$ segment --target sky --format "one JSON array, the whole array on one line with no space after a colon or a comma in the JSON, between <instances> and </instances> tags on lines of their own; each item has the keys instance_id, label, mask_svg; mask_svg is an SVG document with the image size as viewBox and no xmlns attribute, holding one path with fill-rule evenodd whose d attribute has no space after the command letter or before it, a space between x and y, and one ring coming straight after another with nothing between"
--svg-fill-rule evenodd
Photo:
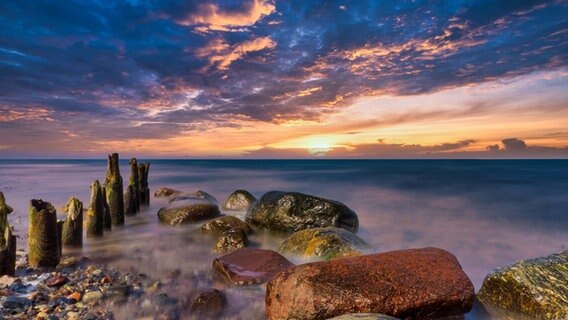
<instances>
[{"instance_id":1,"label":"sky","mask_svg":"<svg viewBox=\"0 0 568 320\"><path fill-rule=\"evenodd\" d=\"M415 1L250 0L232 1L154 0L20 0L0 2L0 158L97 158L112 152L155 158L559 158L568 158L568 1L490 0Z\"/></svg>"}]
</instances>

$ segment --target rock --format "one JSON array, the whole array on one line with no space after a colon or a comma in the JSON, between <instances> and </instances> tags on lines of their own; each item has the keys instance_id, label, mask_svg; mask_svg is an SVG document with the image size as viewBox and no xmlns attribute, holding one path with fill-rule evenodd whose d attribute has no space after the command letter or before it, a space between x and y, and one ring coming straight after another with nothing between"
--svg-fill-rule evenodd
<instances>
[{"instance_id":1,"label":"rock","mask_svg":"<svg viewBox=\"0 0 568 320\"><path fill-rule=\"evenodd\" d=\"M223 205L223 209L227 210L238 211L246 211L258 200L251 193L245 190L236 190L230 195Z\"/></svg>"},{"instance_id":2,"label":"rock","mask_svg":"<svg viewBox=\"0 0 568 320\"><path fill-rule=\"evenodd\" d=\"M6 275L4 275L0 277L0 287L10 287L14 282L19 281L20 281L19 278L14 277Z\"/></svg>"},{"instance_id":3,"label":"rock","mask_svg":"<svg viewBox=\"0 0 568 320\"><path fill-rule=\"evenodd\" d=\"M67 299L71 300L75 300L75 302L77 302L81 300L81 296L80 292L75 292L67 296Z\"/></svg>"},{"instance_id":4,"label":"rock","mask_svg":"<svg viewBox=\"0 0 568 320\"><path fill-rule=\"evenodd\" d=\"M457 259L449 252L435 248L404 250L311 263L297 266L280 273L267 284L266 309L267 319L325 319L349 313L380 313L404 319L435 319L467 313L471 310L474 298L473 285L463 271Z\"/></svg>"},{"instance_id":5,"label":"rock","mask_svg":"<svg viewBox=\"0 0 568 320\"><path fill-rule=\"evenodd\" d=\"M244 248L248 246L248 239L247 235L243 230L239 229L231 230L225 232L218 237L215 247L215 252L220 253L227 253L235 250L240 248Z\"/></svg>"},{"instance_id":6,"label":"rock","mask_svg":"<svg viewBox=\"0 0 568 320\"><path fill-rule=\"evenodd\" d=\"M252 233L252 228L245 222L236 217L232 216L224 216L215 219L206 223L201 227L201 231L205 233L210 233L220 235L228 231L235 230L243 230L247 234Z\"/></svg>"},{"instance_id":7,"label":"rock","mask_svg":"<svg viewBox=\"0 0 568 320\"><path fill-rule=\"evenodd\" d=\"M216 258L213 262L213 270L231 283L238 285L258 284L266 282L279 272L286 270L295 265L276 252L269 250L259 249L241 248L229 254Z\"/></svg>"},{"instance_id":8,"label":"rock","mask_svg":"<svg viewBox=\"0 0 568 320\"><path fill-rule=\"evenodd\" d=\"M158 215L159 220L163 223L174 225L197 222L219 216L220 212L217 205L206 200L200 199L185 199L172 202L167 206L160 209Z\"/></svg>"},{"instance_id":9,"label":"rock","mask_svg":"<svg viewBox=\"0 0 568 320\"><path fill-rule=\"evenodd\" d=\"M67 283L70 280L66 277L61 275L57 275L50 278L46 281L46 285L49 287L60 287Z\"/></svg>"},{"instance_id":10,"label":"rock","mask_svg":"<svg viewBox=\"0 0 568 320\"><path fill-rule=\"evenodd\" d=\"M165 187L161 187L157 189L156 189L154 193L154 197L168 197L175 194L182 193L182 192L177 190Z\"/></svg>"},{"instance_id":11,"label":"rock","mask_svg":"<svg viewBox=\"0 0 568 320\"><path fill-rule=\"evenodd\" d=\"M218 204L218 202L216 198L208 193L201 190L199 190L199 191L191 193L189 192L185 192L174 194L168 198L170 203L172 202L184 200L205 200L209 202L214 204Z\"/></svg>"},{"instance_id":12,"label":"rock","mask_svg":"<svg viewBox=\"0 0 568 320\"><path fill-rule=\"evenodd\" d=\"M94 291L86 292L83 296L82 302L85 304L94 304L101 300L103 298L103 294L101 291L98 290Z\"/></svg>"},{"instance_id":13,"label":"rock","mask_svg":"<svg viewBox=\"0 0 568 320\"><path fill-rule=\"evenodd\" d=\"M227 305L227 300L225 295L222 291L215 289L208 289L197 294L192 303L191 307L191 311L200 315L208 316L213 317L217 317L221 315Z\"/></svg>"},{"instance_id":14,"label":"rock","mask_svg":"<svg viewBox=\"0 0 568 320\"><path fill-rule=\"evenodd\" d=\"M521 261L509 266L498 268L486 276L481 289L477 295L478 298L490 313L497 315L512 313L540 319L568 319L568 250L563 252L544 257Z\"/></svg>"},{"instance_id":15,"label":"rock","mask_svg":"<svg viewBox=\"0 0 568 320\"><path fill-rule=\"evenodd\" d=\"M355 313L351 314L347 314L336 317L329 319L330 320L397 320L399 319L386 315L382 314L370 313Z\"/></svg>"},{"instance_id":16,"label":"rock","mask_svg":"<svg viewBox=\"0 0 568 320\"><path fill-rule=\"evenodd\" d=\"M331 227L325 228L318 228L303 230L296 232L283 242L278 251L282 253L289 253L309 257L319 257L327 260L339 257L359 255L367 248L367 244L361 239L354 234L344 229Z\"/></svg>"},{"instance_id":17,"label":"rock","mask_svg":"<svg viewBox=\"0 0 568 320\"><path fill-rule=\"evenodd\" d=\"M67 315L66 320L79 320L80 318L80 313L78 312L71 312L67 313Z\"/></svg>"},{"instance_id":18,"label":"rock","mask_svg":"<svg viewBox=\"0 0 568 320\"><path fill-rule=\"evenodd\" d=\"M274 231L290 233L306 229L321 227L337 227L346 229L355 233L358 228L358 219L356 213L342 203L296 192L287 192L273 191L267 193L249 209L246 215L246 221L254 226L262 227Z\"/></svg>"},{"instance_id":19,"label":"rock","mask_svg":"<svg viewBox=\"0 0 568 320\"><path fill-rule=\"evenodd\" d=\"M4 309L22 309L27 307L31 305L32 301L29 299L22 297L11 296L5 298L2 305Z\"/></svg>"}]
</instances>

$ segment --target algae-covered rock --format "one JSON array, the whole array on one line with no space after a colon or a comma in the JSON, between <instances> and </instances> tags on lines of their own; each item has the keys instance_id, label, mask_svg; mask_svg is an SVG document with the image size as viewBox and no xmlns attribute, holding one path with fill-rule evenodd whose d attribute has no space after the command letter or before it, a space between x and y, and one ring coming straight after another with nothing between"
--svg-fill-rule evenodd
<instances>
[{"instance_id":1,"label":"algae-covered rock","mask_svg":"<svg viewBox=\"0 0 568 320\"><path fill-rule=\"evenodd\" d=\"M223 206L223 209L227 210L238 211L246 211L257 201L256 197L249 192L245 190L236 190L228 197Z\"/></svg>"},{"instance_id":2,"label":"algae-covered rock","mask_svg":"<svg viewBox=\"0 0 568 320\"><path fill-rule=\"evenodd\" d=\"M310 195L294 192L290 192L272 191L267 193L248 210L246 217L246 221L254 226L265 228L274 231L290 233L306 229L322 227L337 227L346 229L355 233L358 228L358 218L355 212L342 203Z\"/></svg>"},{"instance_id":3,"label":"algae-covered rock","mask_svg":"<svg viewBox=\"0 0 568 320\"><path fill-rule=\"evenodd\" d=\"M205 200L212 203L217 204L218 204L218 202L216 198L205 191L199 190L196 192L182 192L176 193L171 195L168 200L170 203L173 202L183 200L188 200L198 199Z\"/></svg>"},{"instance_id":4,"label":"algae-covered rock","mask_svg":"<svg viewBox=\"0 0 568 320\"><path fill-rule=\"evenodd\" d=\"M248 238L246 233L241 229L235 229L229 230L224 232L219 236L215 245L215 252L220 253L227 253L233 251L237 249L244 248L248 246Z\"/></svg>"},{"instance_id":5,"label":"algae-covered rock","mask_svg":"<svg viewBox=\"0 0 568 320\"><path fill-rule=\"evenodd\" d=\"M201 199L185 199L172 202L158 211L158 217L161 222L166 224L175 225L198 222L216 217L220 215L219 207L215 204L209 201Z\"/></svg>"},{"instance_id":6,"label":"algae-covered rock","mask_svg":"<svg viewBox=\"0 0 568 320\"><path fill-rule=\"evenodd\" d=\"M232 216L223 216L210 221L201 226L201 231L205 233L220 234L232 230L243 230L246 234L250 234L252 232L252 228L245 222L236 217Z\"/></svg>"},{"instance_id":7,"label":"algae-covered rock","mask_svg":"<svg viewBox=\"0 0 568 320\"><path fill-rule=\"evenodd\" d=\"M59 245L60 245L59 234L56 211L54 207L51 203L36 199L30 201L29 228L28 253L29 264L33 267L56 267L61 257Z\"/></svg>"},{"instance_id":8,"label":"algae-covered rock","mask_svg":"<svg viewBox=\"0 0 568 320\"><path fill-rule=\"evenodd\" d=\"M154 193L154 197L168 197L175 194L182 193L182 191L177 190L166 187L161 187L157 189L156 189Z\"/></svg>"},{"instance_id":9,"label":"algae-covered rock","mask_svg":"<svg viewBox=\"0 0 568 320\"><path fill-rule=\"evenodd\" d=\"M65 208L67 213L67 216L64 222L62 232L62 246L82 246L83 220L83 204L80 200L75 197L69 198L69 200Z\"/></svg>"},{"instance_id":10,"label":"algae-covered rock","mask_svg":"<svg viewBox=\"0 0 568 320\"><path fill-rule=\"evenodd\" d=\"M303 230L297 232L293 234L283 242L279 249L280 253L289 253L309 257L319 257L327 260L334 258L346 256L360 255L367 248L367 244L361 239L354 234L344 229L331 227L325 228L318 228Z\"/></svg>"},{"instance_id":11,"label":"algae-covered rock","mask_svg":"<svg viewBox=\"0 0 568 320\"><path fill-rule=\"evenodd\" d=\"M370 313L354 313L352 314L347 314L336 317L329 319L330 320L397 320L397 318L382 314Z\"/></svg>"},{"instance_id":12,"label":"algae-covered rock","mask_svg":"<svg viewBox=\"0 0 568 320\"><path fill-rule=\"evenodd\" d=\"M490 313L502 314L508 312L541 319L568 319L568 250L563 252L544 257L521 261L509 266L498 268L487 275L477 296Z\"/></svg>"}]
</instances>

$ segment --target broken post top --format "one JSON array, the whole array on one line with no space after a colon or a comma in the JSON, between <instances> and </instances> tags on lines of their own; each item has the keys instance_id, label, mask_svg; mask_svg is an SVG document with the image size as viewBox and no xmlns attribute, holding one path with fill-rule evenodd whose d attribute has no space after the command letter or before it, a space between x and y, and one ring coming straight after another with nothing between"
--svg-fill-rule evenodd
<instances>
[{"instance_id":1,"label":"broken post top","mask_svg":"<svg viewBox=\"0 0 568 320\"><path fill-rule=\"evenodd\" d=\"M71 197L68 201L68 202L65 208L67 213L67 217L71 220L73 221L79 218L80 215L83 211L83 204L80 200L75 197Z\"/></svg>"},{"instance_id":2,"label":"broken post top","mask_svg":"<svg viewBox=\"0 0 568 320\"><path fill-rule=\"evenodd\" d=\"M32 214L34 212L48 214L48 213L55 214L56 210L54 206L50 203L42 200L43 199L32 199L31 202L30 207L32 211L31 210Z\"/></svg>"},{"instance_id":3,"label":"broken post top","mask_svg":"<svg viewBox=\"0 0 568 320\"><path fill-rule=\"evenodd\" d=\"M0 215L5 215L9 214L13 212L13 208L6 204L6 202L4 194L1 191L0 193Z\"/></svg>"},{"instance_id":4,"label":"broken post top","mask_svg":"<svg viewBox=\"0 0 568 320\"><path fill-rule=\"evenodd\" d=\"M108 169L106 178L105 183L106 184L109 182L114 182L122 179L121 178L119 167L119 157L118 153L114 153L108 156Z\"/></svg>"},{"instance_id":5,"label":"broken post top","mask_svg":"<svg viewBox=\"0 0 568 320\"><path fill-rule=\"evenodd\" d=\"M102 192L102 188L98 180L95 180L91 185L91 193L90 204L91 208L94 208L103 205L103 200L104 196Z\"/></svg>"},{"instance_id":6,"label":"broken post top","mask_svg":"<svg viewBox=\"0 0 568 320\"><path fill-rule=\"evenodd\" d=\"M129 163L131 168L131 172L129 180L129 185L137 186L138 184L139 178L139 174L137 160L136 158L132 158Z\"/></svg>"}]
</instances>

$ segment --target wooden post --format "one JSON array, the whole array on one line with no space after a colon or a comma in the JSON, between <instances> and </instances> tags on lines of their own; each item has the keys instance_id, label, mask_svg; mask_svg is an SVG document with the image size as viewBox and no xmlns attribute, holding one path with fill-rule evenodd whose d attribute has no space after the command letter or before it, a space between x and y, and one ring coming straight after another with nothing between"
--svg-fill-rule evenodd
<instances>
[{"instance_id":1,"label":"wooden post","mask_svg":"<svg viewBox=\"0 0 568 320\"><path fill-rule=\"evenodd\" d=\"M125 209L125 215L135 215L136 213L135 195L133 189L132 185L129 185L126 190L125 195L124 193Z\"/></svg>"},{"instance_id":2,"label":"wooden post","mask_svg":"<svg viewBox=\"0 0 568 320\"><path fill-rule=\"evenodd\" d=\"M57 220L57 224L58 240L58 244L59 256L62 257L62 246L63 248L62 241L62 235L64 223L64 220Z\"/></svg>"},{"instance_id":3,"label":"wooden post","mask_svg":"<svg viewBox=\"0 0 568 320\"><path fill-rule=\"evenodd\" d=\"M102 188L98 180L95 180L91 186L91 193L90 206L87 212L87 237L96 237L103 236L104 218L104 196L102 192Z\"/></svg>"},{"instance_id":4,"label":"wooden post","mask_svg":"<svg viewBox=\"0 0 568 320\"><path fill-rule=\"evenodd\" d=\"M139 187L141 203L143 205L149 206L150 202L150 191L148 185L148 178L150 166L150 163L143 163L138 165L139 175Z\"/></svg>"},{"instance_id":5,"label":"wooden post","mask_svg":"<svg viewBox=\"0 0 568 320\"><path fill-rule=\"evenodd\" d=\"M132 203L134 207L134 213L139 212L141 203L140 198L140 181L138 168L137 159L136 158L132 158L129 163L131 168L131 172L129 180L129 184L132 188L131 192L132 196Z\"/></svg>"},{"instance_id":6,"label":"wooden post","mask_svg":"<svg viewBox=\"0 0 568 320\"><path fill-rule=\"evenodd\" d=\"M78 199L72 196L69 200L66 206L67 216L64 223L62 233L62 245L65 246L78 247L82 246L83 228L83 203Z\"/></svg>"},{"instance_id":7,"label":"wooden post","mask_svg":"<svg viewBox=\"0 0 568 320\"><path fill-rule=\"evenodd\" d=\"M124 225L124 207L123 182L119 168L119 154L114 153L108 156L108 169L105 181L106 198L109 206L113 225Z\"/></svg>"},{"instance_id":8,"label":"wooden post","mask_svg":"<svg viewBox=\"0 0 568 320\"><path fill-rule=\"evenodd\" d=\"M59 244L57 216L55 208L48 202L33 199L30 203L29 230L28 249L28 258L30 266L35 267L56 267L61 258Z\"/></svg>"},{"instance_id":9,"label":"wooden post","mask_svg":"<svg viewBox=\"0 0 568 320\"><path fill-rule=\"evenodd\" d=\"M106 188L102 186L103 202L104 211L103 216L103 228L107 230L111 230L112 228L112 218L110 214L110 209L106 199Z\"/></svg>"},{"instance_id":10,"label":"wooden post","mask_svg":"<svg viewBox=\"0 0 568 320\"><path fill-rule=\"evenodd\" d=\"M1 234L0 239L0 276L5 275L14 276L15 272L16 250L16 236L12 234L10 225L9 225L7 217L14 210L6 204L4 194L0 191L0 230Z\"/></svg>"}]
</instances>

